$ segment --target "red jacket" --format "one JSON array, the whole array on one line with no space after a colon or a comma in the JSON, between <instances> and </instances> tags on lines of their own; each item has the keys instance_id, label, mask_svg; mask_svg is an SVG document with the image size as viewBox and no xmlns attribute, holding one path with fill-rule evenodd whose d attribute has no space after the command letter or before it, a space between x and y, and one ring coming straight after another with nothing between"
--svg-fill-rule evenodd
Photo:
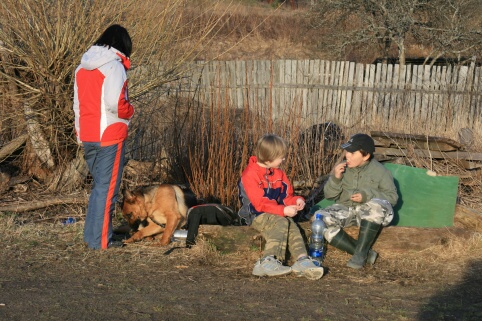
<instances>
[{"instance_id":1,"label":"red jacket","mask_svg":"<svg viewBox=\"0 0 482 321\"><path fill-rule=\"evenodd\" d=\"M103 146L126 140L129 122L134 112L133 106L129 103L127 87L127 78L126 71L130 66L130 60L116 49L99 46L92 46L83 56L80 64L75 72L74 99L73 109L75 114L75 125L78 141L85 142L100 142Z\"/></svg>"},{"instance_id":2,"label":"red jacket","mask_svg":"<svg viewBox=\"0 0 482 321\"><path fill-rule=\"evenodd\" d=\"M256 156L251 156L247 167L243 172L238 185L239 189L239 196L242 206L238 213L241 217L246 219L249 225L253 218L262 213L269 213L284 216L284 207L290 205L296 205L296 201L304 198L294 195L293 188L284 172L278 168L265 168L258 165Z\"/></svg>"}]
</instances>

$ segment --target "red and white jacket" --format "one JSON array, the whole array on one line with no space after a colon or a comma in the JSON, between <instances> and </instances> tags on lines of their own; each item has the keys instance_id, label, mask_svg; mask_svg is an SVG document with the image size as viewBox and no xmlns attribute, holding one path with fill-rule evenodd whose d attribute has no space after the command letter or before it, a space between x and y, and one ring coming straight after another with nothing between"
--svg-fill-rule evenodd
<instances>
[{"instance_id":1,"label":"red and white jacket","mask_svg":"<svg viewBox=\"0 0 482 321\"><path fill-rule=\"evenodd\" d=\"M99 142L105 146L120 142L127 138L129 122L134 112L134 108L129 102L127 86L127 76L126 72L130 67L130 60L118 50L101 46L93 46L82 56L81 63L75 71L74 98L73 108L75 115L75 125L78 142Z\"/></svg>"},{"instance_id":2,"label":"red and white jacket","mask_svg":"<svg viewBox=\"0 0 482 321\"><path fill-rule=\"evenodd\" d=\"M258 165L256 156L251 156L247 167L243 172L238 184L241 207L237 214L249 225L255 217L263 213L276 214L274 215L284 216L284 208L289 205L296 205L296 201L299 199L305 200L300 196L295 196L293 188L288 179L284 171L278 168L265 168Z\"/></svg>"}]
</instances>

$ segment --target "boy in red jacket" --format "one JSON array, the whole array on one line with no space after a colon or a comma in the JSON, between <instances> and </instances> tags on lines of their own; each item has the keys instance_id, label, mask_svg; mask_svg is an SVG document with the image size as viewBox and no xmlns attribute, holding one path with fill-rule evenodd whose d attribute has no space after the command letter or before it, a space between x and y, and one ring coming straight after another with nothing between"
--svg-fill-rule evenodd
<instances>
[{"instance_id":1,"label":"boy in red jacket","mask_svg":"<svg viewBox=\"0 0 482 321\"><path fill-rule=\"evenodd\" d=\"M274 276L283 275L293 272L300 276L315 280L323 277L323 267L320 266L308 256L305 245L299 229L293 218L305 205L305 200L300 196L293 195L293 189L285 173L279 167L284 160L288 149L286 142L278 136L269 134L258 140L255 150L255 156L251 156L247 167L243 172L239 184L239 195L242 206L238 213L242 220L262 234L266 241L263 257L255 264L252 274L258 276ZM292 267L281 265L285 258L287 247L293 257L297 259Z\"/></svg>"}]
</instances>

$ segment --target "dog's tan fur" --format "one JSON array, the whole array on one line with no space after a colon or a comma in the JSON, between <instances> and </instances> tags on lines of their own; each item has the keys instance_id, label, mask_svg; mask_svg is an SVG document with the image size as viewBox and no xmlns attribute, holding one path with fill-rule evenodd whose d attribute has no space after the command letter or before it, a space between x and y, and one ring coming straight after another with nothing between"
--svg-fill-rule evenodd
<instances>
[{"instance_id":1,"label":"dog's tan fur","mask_svg":"<svg viewBox=\"0 0 482 321\"><path fill-rule=\"evenodd\" d=\"M183 226L186 222L186 218L187 208L183 191L176 185L163 184L156 186L146 187L140 188L132 192L126 190L123 192L124 198L122 208L122 214L130 226L134 226L137 223L146 222L145 226L134 233L125 243L130 243L141 240L144 238L157 235L162 233L160 244L165 245L169 244L173 233L177 229Z\"/></svg>"}]
</instances>

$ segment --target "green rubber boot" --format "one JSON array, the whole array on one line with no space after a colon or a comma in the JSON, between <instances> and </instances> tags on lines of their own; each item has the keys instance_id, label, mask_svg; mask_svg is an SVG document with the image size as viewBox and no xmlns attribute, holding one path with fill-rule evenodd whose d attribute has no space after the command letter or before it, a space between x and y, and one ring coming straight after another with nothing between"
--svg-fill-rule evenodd
<instances>
[{"instance_id":1,"label":"green rubber boot","mask_svg":"<svg viewBox=\"0 0 482 321\"><path fill-rule=\"evenodd\" d=\"M359 269L363 267L368 260L370 248L375 240L382 225L371 222L365 220L361 220L359 235L356 247L354 253L352 257L347 264L347 266L355 269Z\"/></svg>"},{"instance_id":2,"label":"green rubber boot","mask_svg":"<svg viewBox=\"0 0 482 321\"><path fill-rule=\"evenodd\" d=\"M329 244L333 246L352 255L354 254L356 249L357 241L349 235L342 229L333 237L333 238ZM378 256L378 253L372 249L370 249L367 258L367 262L372 265L374 264Z\"/></svg>"},{"instance_id":3,"label":"green rubber boot","mask_svg":"<svg viewBox=\"0 0 482 321\"><path fill-rule=\"evenodd\" d=\"M354 239L349 235L342 229L340 229L340 230L332 239L330 243L330 244L338 249L339 249L352 255L354 254L356 246L356 240Z\"/></svg>"}]
</instances>

